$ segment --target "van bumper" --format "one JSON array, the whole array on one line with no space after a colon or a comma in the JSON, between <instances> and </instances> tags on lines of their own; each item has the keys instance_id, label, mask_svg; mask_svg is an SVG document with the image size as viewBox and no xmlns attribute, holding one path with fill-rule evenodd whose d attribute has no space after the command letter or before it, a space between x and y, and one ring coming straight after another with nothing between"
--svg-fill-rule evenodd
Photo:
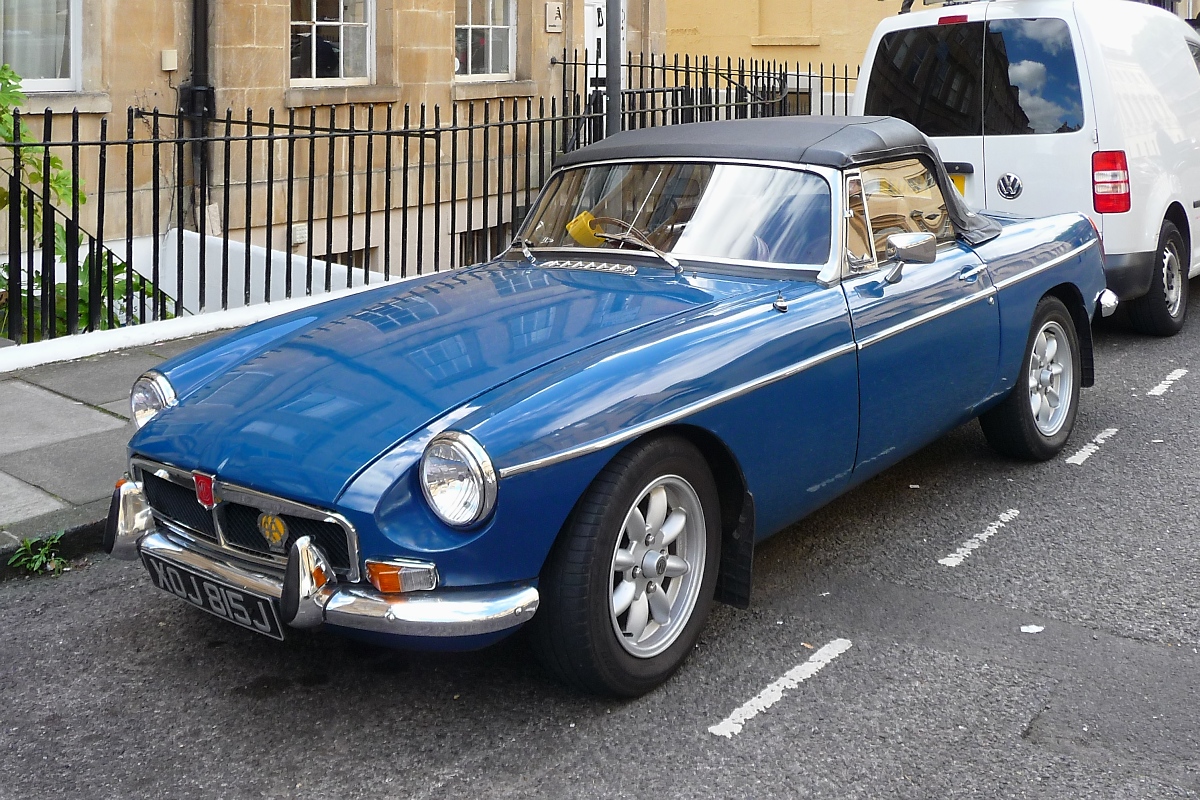
<instances>
[{"instance_id":1,"label":"van bumper","mask_svg":"<svg viewBox=\"0 0 1200 800\"><path fill-rule=\"evenodd\" d=\"M1107 286L1122 302L1144 296L1149 290L1154 270L1156 251L1121 254L1104 254L1104 268Z\"/></svg>"}]
</instances>

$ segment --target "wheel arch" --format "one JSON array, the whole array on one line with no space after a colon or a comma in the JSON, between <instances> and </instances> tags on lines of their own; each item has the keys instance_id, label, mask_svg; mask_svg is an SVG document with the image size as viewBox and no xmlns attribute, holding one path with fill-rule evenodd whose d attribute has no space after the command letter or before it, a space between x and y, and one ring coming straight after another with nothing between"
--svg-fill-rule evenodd
<instances>
[{"instance_id":1,"label":"wheel arch","mask_svg":"<svg viewBox=\"0 0 1200 800\"><path fill-rule=\"evenodd\" d=\"M1187 214L1183 206L1177 201L1173 201L1168 207L1164 216L1164 220L1172 222L1179 231L1184 241L1184 254L1188 259L1188 264L1185 270L1185 277L1191 266L1191 250L1192 246L1190 228Z\"/></svg>"},{"instance_id":2,"label":"wheel arch","mask_svg":"<svg viewBox=\"0 0 1200 800\"><path fill-rule=\"evenodd\" d=\"M747 608L750 602L755 532L754 500L738 460L726 443L711 431L697 426L682 424L667 427L656 431L656 435L676 435L688 441L700 450L706 461L717 485L722 521L722 552L715 597L720 602L740 608Z\"/></svg>"},{"instance_id":3,"label":"wheel arch","mask_svg":"<svg viewBox=\"0 0 1200 800\"><path fill-rule=\"evenodd\" d=\"M1066 306L1071 316L1079 340L1081 357L1081 387L1090 387L1094 385L1094 360L1091 321L1087 313L1083 298L1077 286L1072 283L1063 283L1049 289L1044 296L1054 296Z\"/></svg>"},{"instance_id":4,"label":"wheel arch","mask_svg":"<svg viewBox=\"0 0 1200 800\"><path fill-rule=\"evenodd\" d=\"M625 443L613 457L649 439L673 436L685 440L699 450L711 472L717 487L721 516L721 556L714 599L737 608L748 608L750 601L755 533L754 499L737 458L723 440L708 429L688 424L673 424L647 432ZM559 541L570 522L570 515L555 539Z\"/></svg>"}]
</instances>

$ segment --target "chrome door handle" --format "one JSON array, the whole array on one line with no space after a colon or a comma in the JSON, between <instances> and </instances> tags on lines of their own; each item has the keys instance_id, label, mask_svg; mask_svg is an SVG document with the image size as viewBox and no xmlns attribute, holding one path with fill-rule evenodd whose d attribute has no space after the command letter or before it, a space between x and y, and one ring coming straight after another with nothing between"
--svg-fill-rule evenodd
<instances>
[{"instance_id":1,"label":"chrome door handle","mask_svg":"<svg viewBox=\"0 0 1200 800\"><path fill-rule=\"evenodd\" d=\"M981 265L977 267L965 269L958 274L958 279L964 281L972 282L977 279L979 275L983 273L986 269L986 265Z\"/></svg>"}]
</instances>

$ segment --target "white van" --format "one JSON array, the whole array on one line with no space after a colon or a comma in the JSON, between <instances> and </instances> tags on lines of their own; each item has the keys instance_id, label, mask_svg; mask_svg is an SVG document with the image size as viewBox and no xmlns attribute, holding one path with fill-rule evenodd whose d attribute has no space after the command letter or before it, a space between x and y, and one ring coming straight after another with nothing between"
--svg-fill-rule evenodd
<instances>
[{"instance_id":1,"label":"white van","mask_svg":"<svg viewBox=\"0 0 1200 800\"><path fill-rule=\"evenodd\" d=\"M877 27L867 51L854 100L854 114L900 116L933 138L956 184L973 207L1033 217L1074 210L1090 215L1103 239L1108 285L1127 306L1133 326L1147 333L1170 336L1183 326L1190 277L1200 274L1200 36L1184 21L1161 9L1129 0L990 0L946 5L886 19Z\"/></svg>"}]
</instances>

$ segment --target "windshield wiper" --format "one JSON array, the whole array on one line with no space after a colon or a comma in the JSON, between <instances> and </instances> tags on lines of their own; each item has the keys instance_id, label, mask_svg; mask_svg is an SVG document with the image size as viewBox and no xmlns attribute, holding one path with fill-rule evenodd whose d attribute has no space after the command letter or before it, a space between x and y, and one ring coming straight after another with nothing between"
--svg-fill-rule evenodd
<instances>
[{"instance_id":1,"label":"windshield wiper","mask_svg":"<svg viewBox=\"0 0 1200 800\"><path fill-rule=\"evenodd\" d=\"M533 254L530 248L533 243L528 239L521 237L517 237L512 240L509 249L511 251L515 247L519 246L524 257L530 261L535 266L539 263Z\"/></svg>"},{"instance_id":2,"label":"windshield wiper","mask_svg":"<svg viewBox=\"0 0 1200 800\"><path fill-rule=\"evenodd\" d=\"M655 254L671 266L678 272L682 269L677 259L653 245L648 240L640 231L630 225L627 231L615 234L600 232L593 232L596 238L606 241L614 241L619 243L635 245Z\"/></svg>"}]
</instances>

